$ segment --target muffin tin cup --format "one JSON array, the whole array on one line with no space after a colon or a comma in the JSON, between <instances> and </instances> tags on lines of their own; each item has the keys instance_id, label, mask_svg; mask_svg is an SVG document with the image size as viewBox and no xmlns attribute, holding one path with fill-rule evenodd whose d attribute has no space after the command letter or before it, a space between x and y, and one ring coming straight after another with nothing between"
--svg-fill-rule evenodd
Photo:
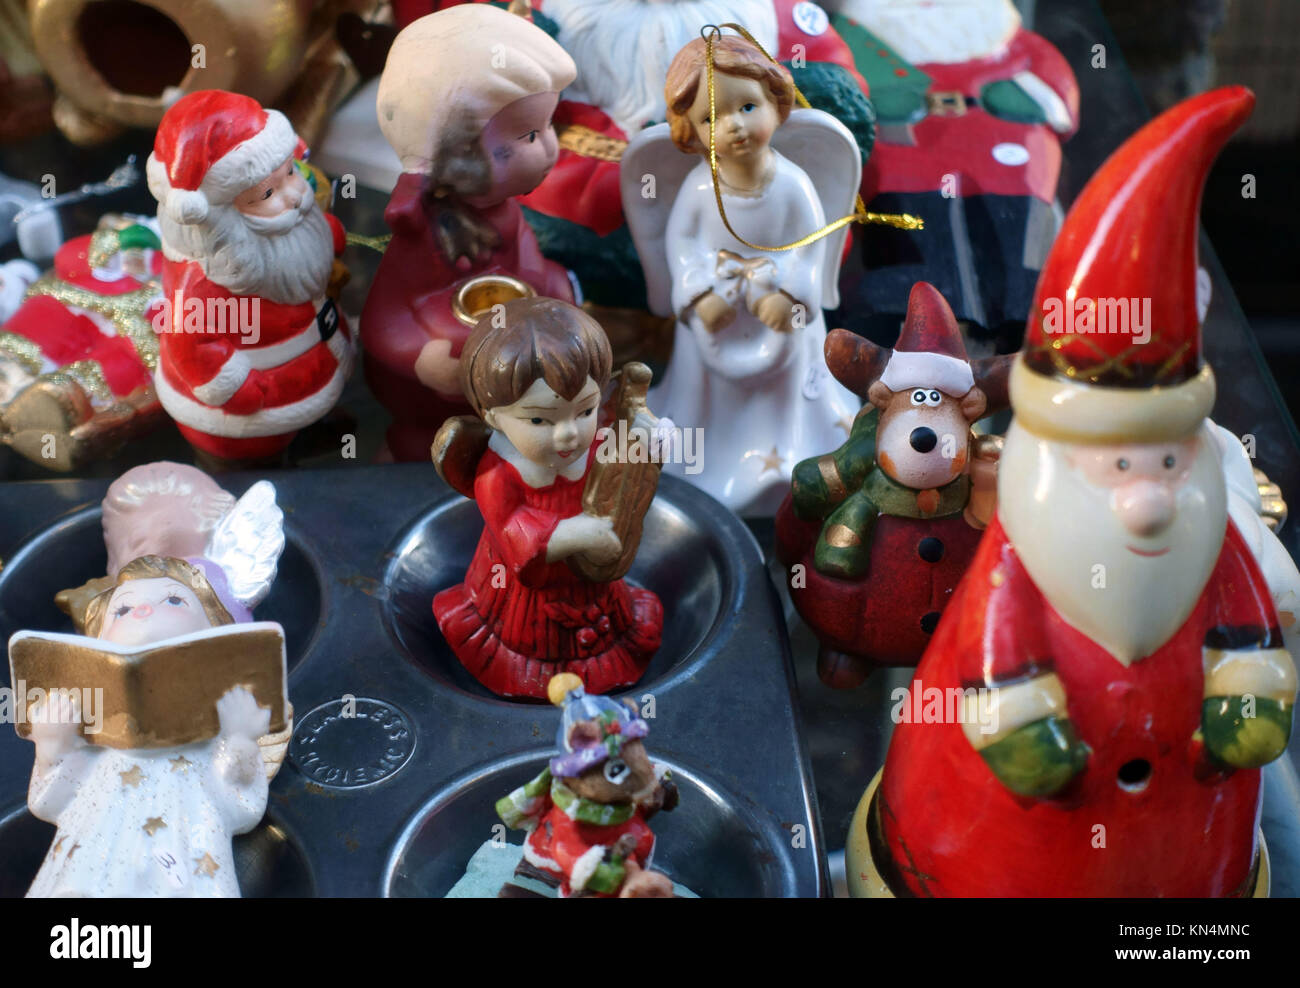
<instances>
[{"instance_id":1,"label":"muffin tin cup","mask_svg":"<svg viewBox=\"0 0 1300 988\"><path fill-rule=\"evenodd\" d=\"M548 704L502 699L487 692L460 664L442 639L430 608L434 593L461 580L483 526L476 505L449 490L425 464L271 474L286 520L287 547L275 588L256 615L285 625L296 724L287 759L272 785L267 816L254 832L236 839L236 862L245 895L445 895L480 845L501 834L492 803L540 769L554 749L559 712ZM633 698L651 727L646 749L675 772L683 799L676 811L655 817L656 865L701 896L820 896L829 887L808 761L801 737L784 623L757 544L743 524L719 504L687 483L665 476L646 522L642 546L628 579L659 594L666 612L663 644L640 682L617 695ZM100 480L17 483L0 488L0 635L22 628L71 631L52 594L104 573L105 561L98 504L108 484ZM7 725L0 729L0 873L12 877L0 892L22 895L46 851L53 828L31 818L24 805L35 750ZM259 476L234 474L220 480L239 495Z\"/></svg>"}]
</instances>

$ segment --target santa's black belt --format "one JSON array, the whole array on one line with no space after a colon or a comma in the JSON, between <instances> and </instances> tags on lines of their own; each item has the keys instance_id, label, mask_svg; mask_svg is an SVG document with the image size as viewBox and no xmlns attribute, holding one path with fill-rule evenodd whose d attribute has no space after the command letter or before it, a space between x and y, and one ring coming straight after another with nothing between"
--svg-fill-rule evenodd
<instances>
[{"instance_id":1,"label":"santa's black belt","mask_svg":"<svg viewBox=\"0 0 1300 988\"><path fill-rule=\"evenodd\" d=\"M928 113L933 116L950 117L959 117L965 115L969 109L980 106L978 97L966 95L959 91L926 91L925 100Z\"/></svg>"}]
</instances>

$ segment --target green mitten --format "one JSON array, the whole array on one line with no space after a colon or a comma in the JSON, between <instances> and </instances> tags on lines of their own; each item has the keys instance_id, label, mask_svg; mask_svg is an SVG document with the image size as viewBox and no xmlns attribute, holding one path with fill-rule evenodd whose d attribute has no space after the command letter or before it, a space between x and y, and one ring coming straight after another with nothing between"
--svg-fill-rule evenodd
<instances>
[{"instance_id":1,"label":"green mitten","mask_svg":"<svg viewBox=\"0 0 1300 988\"><path fill-rule=\"evenodd\" d=\"M1278 758L1287 747L1292 727L1292 703L1258 697L1222 696L1205 698L1202 709L1202 731L1207 751L1218 761L1235 768L1257 768Z\"/></svg>"},{"instance_id":2,"label":"green mitten","mask_svg":"<svg viewBox=\"0 0 1300 988\"><path fill-rule=\"evenodd\" d=\"M1004 79L990 84L984 88L981 94L981 103L988 112L997 118L1028 124L1046 123L1046 115L1041 107L1022 87L1012 80Z\"/></svg>"},{"instance_id":3,"label":"green mitten","mask_svg":"<svg viewBox=\"0 0 1300 988\"><path fill-rule=\"evenodd\" d=\"M1024 725L980 751L981 756L999 781L1012 792L1023 796L1043 798L1056 794L1085 768L1090 750L1078 737L1069 719L1053 715Z\"/></svg>"},{"instance_id":4,"label":"green mitten","mask_svg":"<svg viewBox=\"0 0 1300 988\"><path fill-rule=\"evenodd\" d=\"M796 516L806 521L821 520L851 492L857 490L874 464L878 410L872 407L860 413L854 421L849 437L841 447L823 457L812 457L799 462L792 474L792 501Z\"/></svg>"},{"instance_id":5,"label":"green mitten","mask_svg":"<svg viewBox=\"0 0 1300 988\"><path fill-rule=\"evenodd\" d=\"M852 494L826 518L814 549L814 565L818 572L842 579L854 579L863 575L869 567L873 530L879 513L877 507L862 489Z\"/></svg>"}]
</instances>

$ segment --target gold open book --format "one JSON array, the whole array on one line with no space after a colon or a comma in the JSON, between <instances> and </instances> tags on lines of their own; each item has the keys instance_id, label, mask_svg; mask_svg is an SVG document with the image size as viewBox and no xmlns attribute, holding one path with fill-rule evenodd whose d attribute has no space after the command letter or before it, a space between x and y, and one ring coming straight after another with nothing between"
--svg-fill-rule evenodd
<instances>
[{"instance_id":1,"label":"gold open book","mask_svg":"<svg viewBox=\"0 0 1300 988\"><path fill-rule=\"evenodd\" d=\"M30 737L29 703L53 690L102 690L97 717L101 730L82 734L89 743L122 749L172 747L209 739L219 734L217 700L236 685L249 689L259 705L272 711L268 734L285 730L287 712L284 630L274 621L221 626L142 646L124 646L78 635L20 631L9 640L9 651L16 729L23 738Z\"/></svg>"}]
</instances>

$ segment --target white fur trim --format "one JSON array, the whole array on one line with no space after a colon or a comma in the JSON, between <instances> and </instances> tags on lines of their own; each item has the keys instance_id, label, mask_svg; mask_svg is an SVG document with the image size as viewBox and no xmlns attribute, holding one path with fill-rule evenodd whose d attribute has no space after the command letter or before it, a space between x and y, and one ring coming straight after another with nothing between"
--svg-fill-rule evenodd
<instances>
[{"instance_id":1,"label":"white fur trim","mask_svg":"<svg viewBox=\"0 0 1300 988\"><path fill-rule=\"evenodd\" d=\"M309 325L296 335L275 344L242 348L241 353L253 369L266 370L280 366L305 353L321 342L319 329L314 319Z\"/></svg>"},{"instance_id":2,"label":"white fur trim","mask_svg":"<svg viewBox=\"0 0 1300 988\"><path fill-rule=\"evenodd\" d=\"M212 165L202 181L199 189L211 203L226 203L232 201L237 195L265 178L291 156L297 144L297 137L289 120L279 111L268 108L266 124L258 134L238 145Z\"/></svg>"},{"instance_id":3,"label":"white fur trim","mask_svg":"<svg viewBox=\"0 0 1300 988\"><path fill-rule=\"evenodd\" d=\"M557 862L538 853L532 847L530 838L523 843L523 857L532 865L541 870L563 873L563 870Z\"/></svg>"},{"instance_id":4,"label":"white fur trim","mask_svg":"<svg viewBox=\"0 0 1300 988\"><path fill-rule=\"evenodd\" d=\"M917 388L935 388L952 397L963 397L974 385L973 373L968 362L948 355L926 352L893 352L880 379L890 390L897 393Z\"/></svg>"},{"instance_id":5,"label":"white fur trim","mask_svg":"<svg viewBox=\"0 0 1300 988\"><path fill-rule=\"evenodd\" d=\"M155 154L150 154L146 164L147 181L151 192L170 217L178 223L189 225L200 223L207 218L211 204L227 204L243 191L263 180L292 155L298 139L289 120L280 111L268 110L266 124L259 133L233 148L210 167L197 190L186 190L173 187L168 176L167 167Z\"/></svg>"},{"instance_id":6,"label":"white fur trim","mask_svg":"<svg viewBox=\"0 0 1300 988\"><path fill-rule=\"evenodd\" d=\"M557 473L524 457L501 432L494 429L489 439L489 448L504 460L514 466L526 484L534 488L548 487L555 482L557 476L562 476L571 481L580 480L586 472L589 450L585 452L572 463Z\"/></svg>"},{"instance_id":7,"label":"white fur trim","mask_svg":"<svg viewBox=\"0 0 1300 988\"><path fill-rule=\"evenodd\" d=\"M1012 78L1043 111L1048 125L1059 133L1066 133L1073 129L1074 125L1065 102L1047 83L1031 71L1024 70L1014 74Z\"/></svg>"},{"instance_id":8,"label":"white fur trim","mask_svg":"<svg viewBox=\"0 0 1300 988\"><path fill-rule=\"evenodd\" d=\"M1181 440L1194 434L1214 406L1215 376L1207 363L1195 377L1177 385L1136 389L1101 386L1040 374L1026 366L1023 357L1013 362L1009 380L1010 397L1016 423L1039 438L1088 444L1147 443Z\"/></svg>"},{"instance_id":9,"label":"white fur trim","mask_svg":"<svg viewBox=\"0 0 1300 988\"><path fill-rule=\"evenodd\" d=\"M221 406L231 399L244 383L253 367L243 353L234 351L215 376L206 383L192 389L196 398L208 405Z\"/></svg>"},{"instance_id":10,"label":"white fur trim","mask_svg":"<svg viewBox=\"0 0 1300 988\"><path fill-rule=\"evenodd\" d=\"M252 438L279 435L296 431L320 419L335 405L351 372L354 354L350 340L340 327L327 344L339 364L330 380L316 392L298 401L245 415L230 414L204 404L178 392L166 379L161 366L154 376L155 386L160 402L171 417L180 423L210 435L232 438Z\"/></svg>"},{"instance_id":11,"label":"white fur trim","mask_svg":"<svg viewBox=\"0 0 1300 988\"><path fill-rule=\"evenodd\" d=\"M607 848L603 845L593 845L575 861L571 872L569 884L572 891L579 891L585 889L587 884L604 858Z\"/></svg>"}]
</instances>

